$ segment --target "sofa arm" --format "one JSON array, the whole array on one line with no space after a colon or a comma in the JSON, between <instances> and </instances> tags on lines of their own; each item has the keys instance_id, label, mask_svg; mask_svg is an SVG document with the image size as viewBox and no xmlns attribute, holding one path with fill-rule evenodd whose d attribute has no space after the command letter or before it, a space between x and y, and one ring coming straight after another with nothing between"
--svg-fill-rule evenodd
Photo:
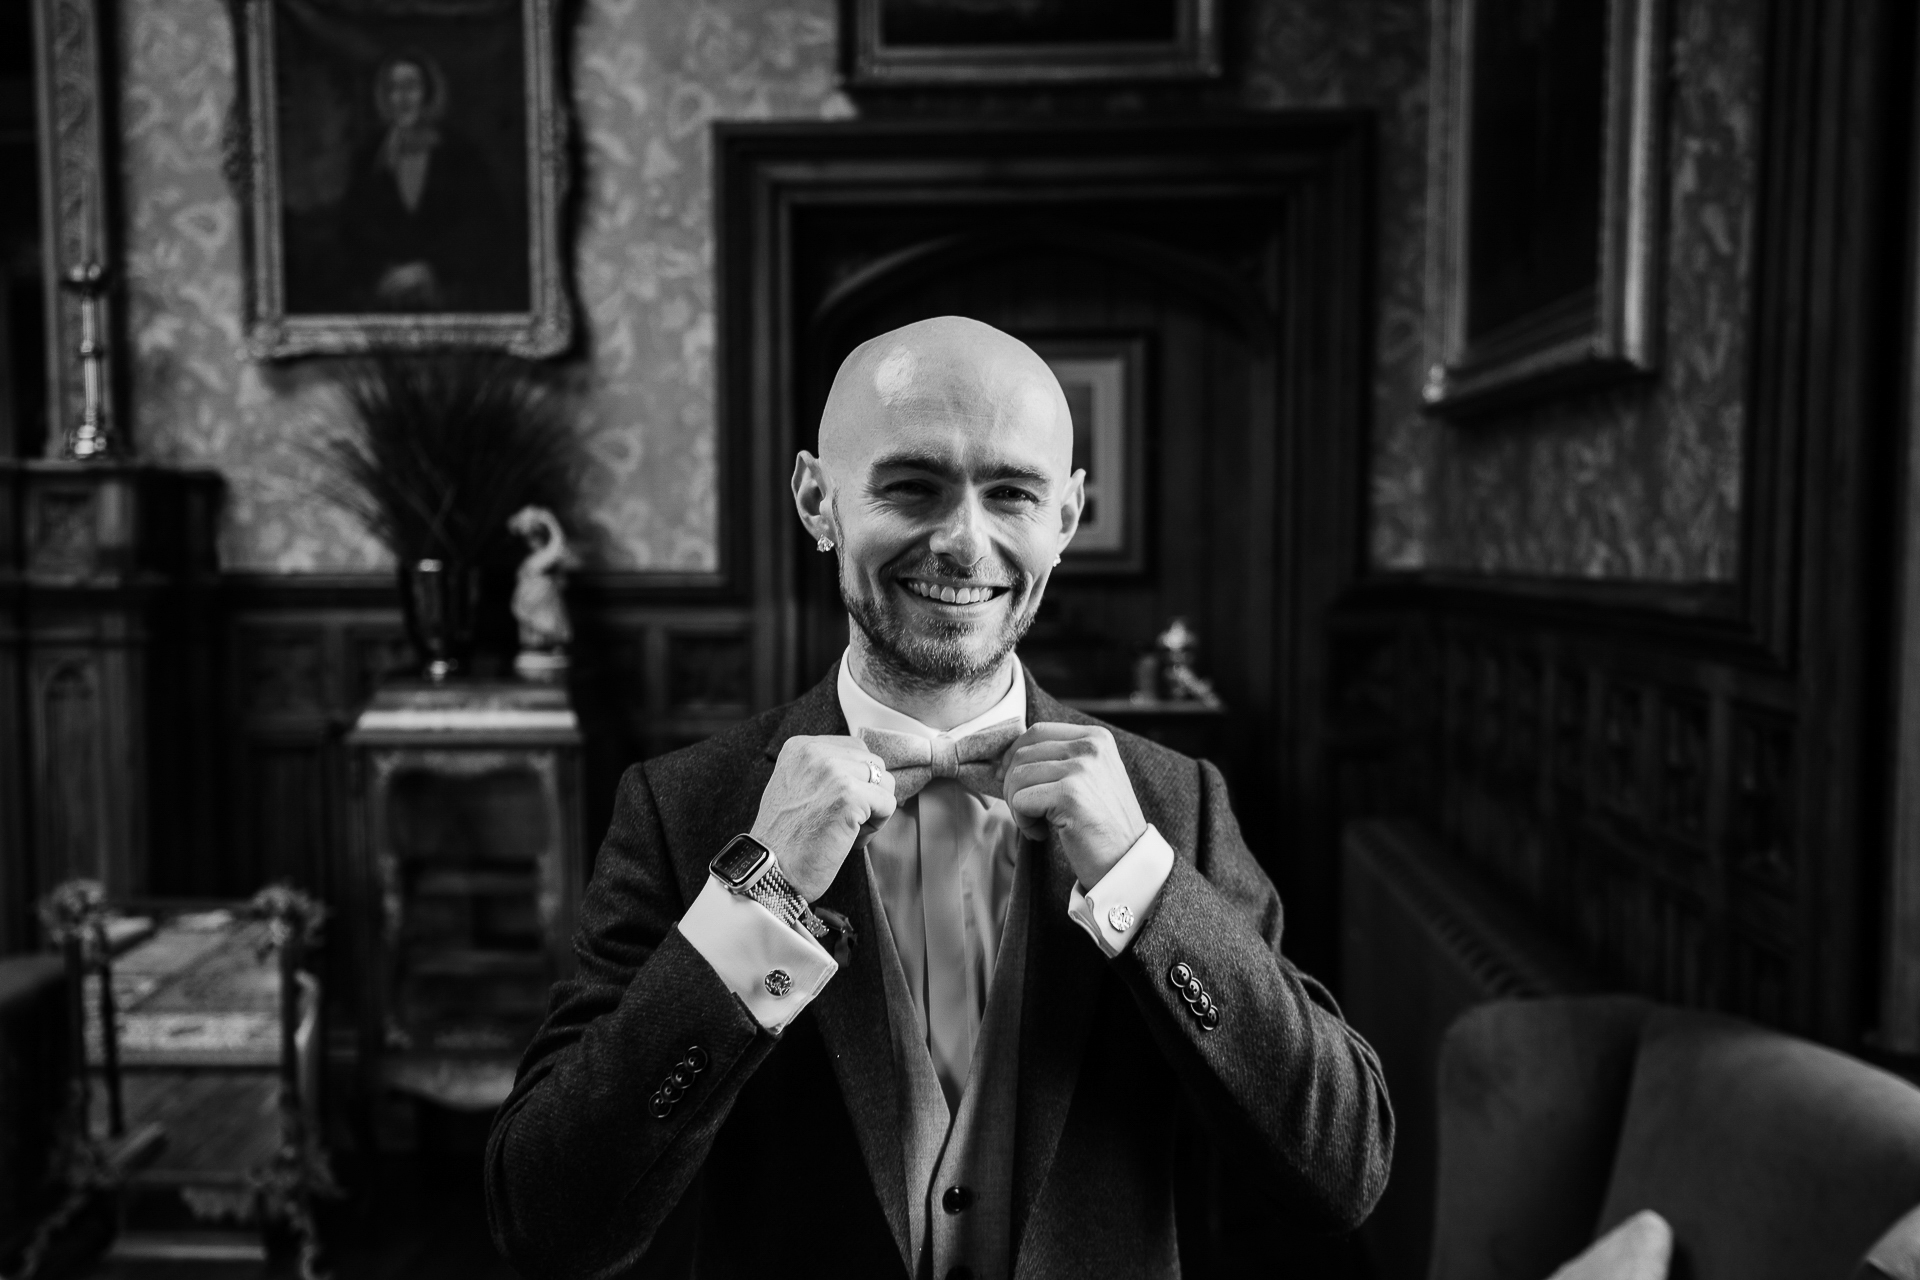
<instances>
[{"instance_id":1,"label":"sofa arm","mask_svg":"<svg viewBox=\"0 0 1920 1280\"><path fill-rule=\"evenodd\" d=\"M1443 1040L1439 1068L1439 1156L1430 1280L1539 1280L1590 1245L1606 1191L1643 1024L1655 1006L1632 996L1502 1001L1474 1008L1455 1022Z\"/></svg>"}]
</instances>

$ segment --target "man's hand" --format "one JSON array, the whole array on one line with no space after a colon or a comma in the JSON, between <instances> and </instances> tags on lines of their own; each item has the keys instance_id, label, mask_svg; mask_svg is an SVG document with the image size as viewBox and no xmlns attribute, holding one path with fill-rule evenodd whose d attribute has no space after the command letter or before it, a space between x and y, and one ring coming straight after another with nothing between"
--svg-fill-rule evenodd
<instances>
[{"instance_id":1,"label":"man's hand","mask_svg":"<svg viewBox=\"0 0 1920 1280\"><path fill-rule=\"evenodd\" d=\"M772 776L765 788L751 835L773 851L783 875L809 903L818 899L832 883L848 853L860 846L891 817L896 807L893 780L879 759L859 739L849 736L794 736L783 744Z\"/></svg>"},{"instance_id":2,"label":"man's hand","mask_svg":"<svg viewBox=\"0 0 1920 1280\"><path fill-rule=\"evenodd\" d=\"M1110 732L1103 727L1047 723L1032 726L1009 750L1003 784L1004 797L1026 835L1038 839L1054 834L1083 889L1091 889L1145 832L1148 827Z\"/></svg>"}]
</instances>

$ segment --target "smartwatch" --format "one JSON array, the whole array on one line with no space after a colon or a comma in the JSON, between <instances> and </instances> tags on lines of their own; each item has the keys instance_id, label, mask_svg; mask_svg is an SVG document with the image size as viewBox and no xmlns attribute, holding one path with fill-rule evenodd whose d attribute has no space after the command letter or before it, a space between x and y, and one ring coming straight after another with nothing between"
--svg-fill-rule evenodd
<instances>
[{"instance_id":1,"label":"smartwatch","mask_svg":"<svg viewBox=\"0 0 1920 1280\"><path fill-rule=\"evenodd\" d=\"M830 929L811 909L806 901L784 876L771 850L748 833L734 836L711 861L709 870L730 892L756 900L783 921L818 940Z\"/></svg>"}]
</instances>

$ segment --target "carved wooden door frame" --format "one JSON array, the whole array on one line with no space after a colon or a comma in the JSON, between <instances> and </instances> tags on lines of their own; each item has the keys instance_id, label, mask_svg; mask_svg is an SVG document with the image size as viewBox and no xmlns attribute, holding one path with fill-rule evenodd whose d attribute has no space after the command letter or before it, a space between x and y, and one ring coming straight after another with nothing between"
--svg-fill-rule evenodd
<instances>
[{"instance_id":1,"label":"carved wooden door frame","mask_svg":"<svg viewBox=\"0 0 1920 1280\"><path fill-rule=\"evenodd\" d=\"M1276 686L1263 698L1278 738L1265 771L1292 864L1283 890L1331 903L1334 879L1317 774L1326 606L1358 573L1364 536L1362 471L1370 362L1371 121L1360 111L1312 111L1163 120L1011 121L950 120L717 125L715 137L722 577L752 602L756 700L769 706L798 693L796 569L802 548L786 485L800 432L794 420L805 317L797 315L800 263L794 251L796 219L837 205L905 209L935 201L990 201L1037 210L1091 200L1161 200L1175 216L1182 200L1242 201L1272 211L1271 250L1222 295L1224 305L1255 309L1258 328L1271 334L1271 438L1272 513L1250 537L1273 539L1271 597L1249 609L1250 643L1271 646ZM1331 918L1318 944L1331 950Z\"/></svg>"}]
</instances>

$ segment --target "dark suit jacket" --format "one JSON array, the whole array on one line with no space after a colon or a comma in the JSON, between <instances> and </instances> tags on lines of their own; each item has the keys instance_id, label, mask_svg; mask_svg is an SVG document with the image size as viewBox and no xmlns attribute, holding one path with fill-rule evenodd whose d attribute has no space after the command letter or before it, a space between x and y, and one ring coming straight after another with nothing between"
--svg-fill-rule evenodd
<instances>
[{"instance_id":1,"label":"dark suit jacket","mask_svg":"<svg viewBox=\"0 0 1920 1280\"><path fill-rule=\"evenodd\" d=\"M499 1249L529 1277L657 1275L895 1277L906 1275L907 1189L887 1009L863 858L851 857L820 902L852 919L856 941L826 989L779 1038L766 1033L674 926L706 881L708 861L730 836L750 828L780 747L791 736L847 733L832 676L800 699L699 745L629 769L581 911L578 975L561 983L490 1135L486 1176L490 1222ZM1283 1212L1335 1230L1358 1225L1385 1187L1393 1124L1376 1055L1343 1021L1324 990L1280 955L1281 902L1242 841L1218 770L1118 730L1114 737L1146 817L1172 845L1177 859L1156 910L1121 958L1110 962L1065 913L1073 872L1052 846L1031 844L1023 855L1043 858L1028 940L1012 1194L1016 1276L1170 1277L1178 1274L1172 1188L1175 1111L1183 1093ZM695 1044L711 1062L665 1119L650 1114L649 1097ZM1205 1032L1167 974L1182 961L1201 979L1221 1013L1217 1030ZM1042 693L1029 679L1030 722L1098 723Z\"/></svg>"}]
</instances>

